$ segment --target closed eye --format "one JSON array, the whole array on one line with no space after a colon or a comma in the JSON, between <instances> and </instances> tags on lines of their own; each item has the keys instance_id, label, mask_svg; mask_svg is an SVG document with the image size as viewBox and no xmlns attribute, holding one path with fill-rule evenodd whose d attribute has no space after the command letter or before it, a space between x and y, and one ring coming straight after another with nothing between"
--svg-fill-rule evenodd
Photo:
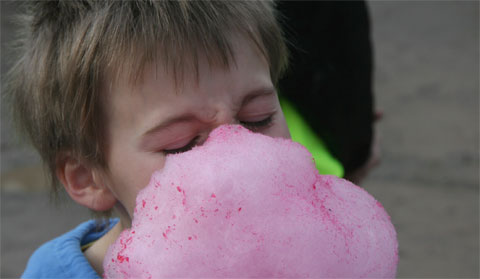
<instances>
[{"instance_id":1,"label":"closed eye","mask_svg":"<svg viewBox=\"0 0 480 279\"><path fill-rule=\"evenodd\" d=\"M244 126L244 127L253 131L256 131L270 127L272 123L273 117L273 115L271 115L266 118L262 120L258 121L248 122L250 121L240 121L240 124Z\"/></svg>"},{"instance_id":2,"label":"closed eye","mask_svg":"<svg viewBox=\"0 0 480 279\"><path fill-rule=\"evenodd\" d=\"M162 152L166 155L172 154L176 154L186 152L190 150L195 146L196 146L198 142L199 136L197 136L187 144L184 146L179 148L173 149L164 149Z\"/></svg>"}]
</instances>

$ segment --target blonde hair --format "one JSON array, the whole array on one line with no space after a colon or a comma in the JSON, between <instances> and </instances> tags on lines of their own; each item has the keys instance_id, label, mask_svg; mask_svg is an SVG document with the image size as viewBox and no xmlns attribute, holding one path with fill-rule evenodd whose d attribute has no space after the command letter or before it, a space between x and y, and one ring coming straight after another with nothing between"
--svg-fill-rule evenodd
<instances>
[{"instance_id":1,"label":"blonde hair","mask_svg":"<svg viewBox=\"0 0 480 279\"><path fill-rule=\"evenodd\" d=\"M141 76L143 67L160 55L166 67L174 72L176 79L181 77L185 65L193 66L198 75L198 54L205 54L211 63L228 66L232 58L232 49L229 39L232 33L239 32L254 42L269 63L272 81L276 83L287 64L287 52L272 1L87 1L43 1L28 3L21 20L23 27L19 42L19 58L8 74L7 91L13 96L15 117L21 130L25 132L42 157L50 171L53 192L57 193L56 163L60 152L67 151L98 166L107 167L103 151L103 123L99 97L100 83L106 72L117 74L118 69L129 69L133 81Z\"/></svg>"}]
</instances>

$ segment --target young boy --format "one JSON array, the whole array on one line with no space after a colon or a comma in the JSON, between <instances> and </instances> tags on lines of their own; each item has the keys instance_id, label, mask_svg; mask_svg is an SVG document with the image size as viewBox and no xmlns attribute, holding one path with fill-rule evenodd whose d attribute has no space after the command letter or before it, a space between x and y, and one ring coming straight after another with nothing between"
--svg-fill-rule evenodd
<instances>
[{"instance_id":1,"label":"young boy","mask_svg":"<svg viewBox=\"0 0 480 279\"><path fill-rule=\"evenodd\" d=\"M116 239L121 231L130 226L137 193L147 185L154 170L162 169L167 154L182 152L202 143L213 129L221 124L238 123L254 131L275 137L290 137L274 86L287 63L286 49L275 15L273 3L269 1L64 1L43 2L29 3L25 19L20 59L9 75L9 91L14 97L16 114L20 125L29 137L50 169L53 191L58 191L60 182L73 201L105 216L112 210L120 217L99 227L92 221L82 224L72 231L43 245L32 256L22 277L91 278L103 275L102 262L107 249Z\"/></svg>"}]
</instances>

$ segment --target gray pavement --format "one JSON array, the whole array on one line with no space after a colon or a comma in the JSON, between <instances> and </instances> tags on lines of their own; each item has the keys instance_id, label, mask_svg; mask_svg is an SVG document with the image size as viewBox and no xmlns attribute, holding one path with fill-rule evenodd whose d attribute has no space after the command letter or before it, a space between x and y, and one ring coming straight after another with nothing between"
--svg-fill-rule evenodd
<instances>
[{"instance_id":1,"label":"gray pavement","mask_svg":"<svg viewBox=\"0 0 480 279\"><path fill-rule=\"evenodd\" d=\"M398 277L459 278L479 278L479 2L474 1L369 1L373 30L376 69L375 74L376 107L384 111L385 115L378 128L381 139L382 164L361 184L381 202L389 213L397 230L400 246ZM69 202L58 210L49 204L48 195L38 157L27 147L18 144L18 138L13 135L6 109L8 105L3 100L1 116L1 274L2 278L19 277L29 256L38 245L68 230L89 217L89 212ZM9 64L3 50L4 45L12 38L14 26L6 20L16 6L1 1L2 75Z\"/></svg>"}]
</instances>

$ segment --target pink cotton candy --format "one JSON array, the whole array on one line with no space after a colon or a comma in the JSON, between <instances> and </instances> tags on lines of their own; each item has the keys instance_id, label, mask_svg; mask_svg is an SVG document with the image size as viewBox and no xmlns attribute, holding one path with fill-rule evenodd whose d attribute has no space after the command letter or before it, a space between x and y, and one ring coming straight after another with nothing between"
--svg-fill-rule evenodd
<instances>
[{"instance_id":1,"label":"pink cotton candy","mask_svg":"<svg viewBox=\"0 0 480 279\"><path fill-rule=\"evenodd\" d=\"M148 186L138 194L132 229L126 229L109 249L104 261L105 278L218 277L385 277L394 278L398 259L396 233L388 215L380 204L364 190L345 180L330 176L321 176L316 169L310 153L302 146L289 140L272 138L251 132L239 126L221 126L212 132L208 140L202 145L188 152L169 156L163 169L154 173Z\"/></svg>"}]
</instances>

